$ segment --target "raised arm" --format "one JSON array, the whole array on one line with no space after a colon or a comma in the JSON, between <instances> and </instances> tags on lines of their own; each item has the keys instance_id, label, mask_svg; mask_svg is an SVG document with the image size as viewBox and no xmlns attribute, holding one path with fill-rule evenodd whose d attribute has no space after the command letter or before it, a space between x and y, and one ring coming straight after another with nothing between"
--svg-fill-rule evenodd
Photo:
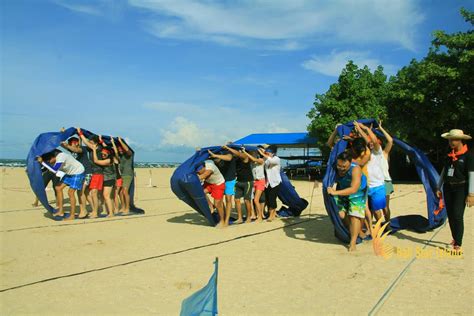
<instances>
[{"instance_id":1,"label":"raised arm","mask_svg":"<svg viewBox=\"0 0 474 316\"><path fill-rule=\"evenodd\" d=\"M131 150L126 143L125 143L121 137L118 137L119 142L122 147L127 154L127 155L131 156L132 153Z\"/></svg>"},{"instance_id":2,"label":"raised arm","mask_svg":"<svg viewBox=\"0 0 474 316\"><path fill-rule=\"evenodd\" d=\"M362 124L358 124L361 129L364 132L368 135L368 142L372 142L376 151L378 151L380 148L381 147L376 136L369 127L366 126Z\"/></svg>"},{"instance_id":3,"label":"raised arm","mask_svg":"<svg viewBox=\"0 0 474 316\"><path fill-rule=\"evenodd\" d=\"M383 134L387 142L387 143L384 149L383 148L384 153L387 157L388 159L388 156L393 146L393 139L389 133L382 127L382 121L380 121L379 124L379 129Z\"/></svg>"},{"instance_id":4,"label":"raised arm","mask_svg":"<svg viewBox=\"0 0 474 316\"><path fill-rule=\"evenodd\" d=\"M119 155L115 142L113 137L111 135L111 141L113 149L115 154L115 158L119 161L120 161L119 156Z\"/></svg>"},{"instance_id":5,"label":"raised arm","mask_svg":"<svg viewBox=\"0 0 474 316\"><path fill-rule=\"evenodd\" d=\"M358 133L366 142L368 144L371 140L368 135L364 131L362 128L363 125L358 123L359 122L355 121L353 123L355 128Z\"/></svg>"},{"instance_id":6,"label":"raised arm","mask_svg":"<svg viewBox=\"0 0 474 316\"><path fill-rule=\"evenodd\" d=\"M81 147L77 147L69 145L66 141L65 141L61 143L61 146L71 152L78 153L83 153L83 151Z\"/></svg>"},{"instance_id":7,"label":"raised arm","mask_svg":"<svg viewBox=\"0 0 474 316\"><path fill-rule=\"evenodd\" d=\"M82 130L80 128L76 128L77 132L77 133L81 139L82 141L88 148L93 149L94 149L94 147L92 143L84 136Z\"/></svg>"},{"instance_id":8,"label":"raised arm","mask_svg":"<svg viewBox=\"0 0 474 316\"><path fill-rule=\"evenodd\" d=\"M261 158L256 158L252 156L252 155L245 151L247 150L243 149L243 153L253 162L262 165L260 164L264 164L264 160Z\"/></svg>"},{"instance_id":9,"label":"raised arm","mask_svg":"<svg viewBox=\"0 0 474 316\"><path fill-rule=\"evenodd\" d=\"M246 155L241 152L229 147L226 145L222 146L222 148L229 151L229 152L243 160L247 160L249 158Z\"/></svg>"},{"instance_id":10,"label":"raised arm","mask_svg":"<svg viewBox=\"0 0 474 316\"><path fill-rule=\"evenodd\" d=\"M332 149L334 146L337 135L337 129L341 124L338 123L334 129L332 133L328 139L326 144L328 144L326 145Z\"/></svg>"},{"instance_id":11,"label":"raised arm","mask_svg":"<svg viewBox=\"0 0 474 316\"><path fill-rule=\"evenodd\" d=\"M93 157L93 162L98 165L101 166L108 166L112 164L112 162L110 158L109 158L105 160L99 159L97 155L97 146L93 146L93 151L92 149Z\"/></svg>"},{"instance_id":12,"label":"raised arm","mask_svg":"<svg viewBox=\"0 0 474 316\"><path fill-rule=\"evenodd\" d=\"M232 154L227 154L223 155L219 154L216 154L209 150L208 149L209 156L213 158L217 158L226 161L231 161L232 159Z\"/></svg>"}]
</instances>

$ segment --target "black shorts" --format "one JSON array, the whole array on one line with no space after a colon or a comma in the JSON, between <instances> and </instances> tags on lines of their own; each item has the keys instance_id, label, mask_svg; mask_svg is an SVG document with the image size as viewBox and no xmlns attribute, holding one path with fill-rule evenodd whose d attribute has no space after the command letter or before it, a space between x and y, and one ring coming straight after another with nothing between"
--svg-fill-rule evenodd
<instances>
[{"instance_id":1,"label":"black shorts","mask_svg":"<svg viewBox=\"0 0 474 316\"><path fill-rule=\"evenodd\" d=\"M280 184L273 188L272 188L269 186L267 187L265 191L266 195L266 202L269 209L276 209L277 207L277 201L276 201L280 187Z\"/></svg>"},{"instance_id":2,"label":"black shorts","mask_svg":"<svg viewBox=\"0 0 474 316\"><path fill-rule=\"evenodd\" d=\"M251 200L253 184L253 181L243 182L239 182L237 181L235 185L235 199L241 199L242 197L246 200Z\"/></svg>"},{"instance_id":3,"label":"black shorts","mask_svg":"<svg viewBox=\"0 0 474 316\"><path fill-rule=\"evenodd\" d=\"M115 184L116 180L115 179L111 179L109 180L103 181L103 186L106 187L113 187Z\"/></svg>"},{"instance_id":4,"label":"black shorts","mask_svg":"<svg viewBox=\"0 0 474 316\"><path fill-rule=\"evenodd\" d=\"M45 189L52 180L53 187L54 187L58 186L60 183L60 179L53 173L49 171L46 171L42 173L42 176Z\"/></svg>"}]
</instances>

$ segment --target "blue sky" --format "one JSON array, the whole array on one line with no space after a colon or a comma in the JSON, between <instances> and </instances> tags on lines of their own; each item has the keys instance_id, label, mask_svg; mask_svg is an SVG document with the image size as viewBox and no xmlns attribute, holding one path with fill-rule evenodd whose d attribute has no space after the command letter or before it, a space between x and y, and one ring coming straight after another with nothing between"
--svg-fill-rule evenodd
<instances>
[{"instance_id":1,"label":"blue sky","mask_svg":"<svg viewBox=\"0 0 474 316\"><path fill-rule=\"evenodd\" d=\"M388 75L393 74L412 59L420 59L425 56L430 44L432 31L439 29L454 32L469 28L458 13L461 6L474 10L470 1L366 1L288 1L197 1L107 0L85 1L61 0L3 0L1 4L1 113L0 158L25 158L35 136L43 132L58 130L62 127L80 126L92 131L126 138L137 151L137 161L182 161L191 155L195 147L221 144L253 133L305 131L309 121L306 116L312 105L315 93L325 93L349 59L373 69L380 64Z\"/></svg>"}]
</instances>

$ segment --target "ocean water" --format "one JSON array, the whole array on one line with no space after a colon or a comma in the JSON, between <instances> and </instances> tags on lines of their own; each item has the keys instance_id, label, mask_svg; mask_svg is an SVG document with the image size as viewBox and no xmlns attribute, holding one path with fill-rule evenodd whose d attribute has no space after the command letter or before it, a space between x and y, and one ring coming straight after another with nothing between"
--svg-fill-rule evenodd
<instances>
[{"instance_id":1,"label":"ocean water","mask_svg":"<svg viewBox=\"0 0 474 316\"><path fill-rule=\"evenodd\" d=\"M134 166L136 167L134 168L172 168L176 167L180 165L180 163L174 162L135 162ZM25 168L26 166L26 160L24 159L0 159L0 167L12 167Z\"/></svg>"}]
</instances>

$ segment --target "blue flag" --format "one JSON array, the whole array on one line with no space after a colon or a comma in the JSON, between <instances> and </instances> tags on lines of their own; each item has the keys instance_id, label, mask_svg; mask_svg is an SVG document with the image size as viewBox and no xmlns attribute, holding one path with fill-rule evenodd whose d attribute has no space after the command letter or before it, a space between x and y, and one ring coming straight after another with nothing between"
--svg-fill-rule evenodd
<instances>
[{"instance_id":1,"label":"blue flag","mask_svg":"<svg viewBox=\"0 0 474 316\"><path fill-rule=\"evenodd\" d=\"M218 264L218 259L217 257L215 263L214 261L215 270L209 281L207 285L189 297L185 299L182 303L180 316L203 315L217 315L217 286Z\"/></svg>"}]
</instances>

